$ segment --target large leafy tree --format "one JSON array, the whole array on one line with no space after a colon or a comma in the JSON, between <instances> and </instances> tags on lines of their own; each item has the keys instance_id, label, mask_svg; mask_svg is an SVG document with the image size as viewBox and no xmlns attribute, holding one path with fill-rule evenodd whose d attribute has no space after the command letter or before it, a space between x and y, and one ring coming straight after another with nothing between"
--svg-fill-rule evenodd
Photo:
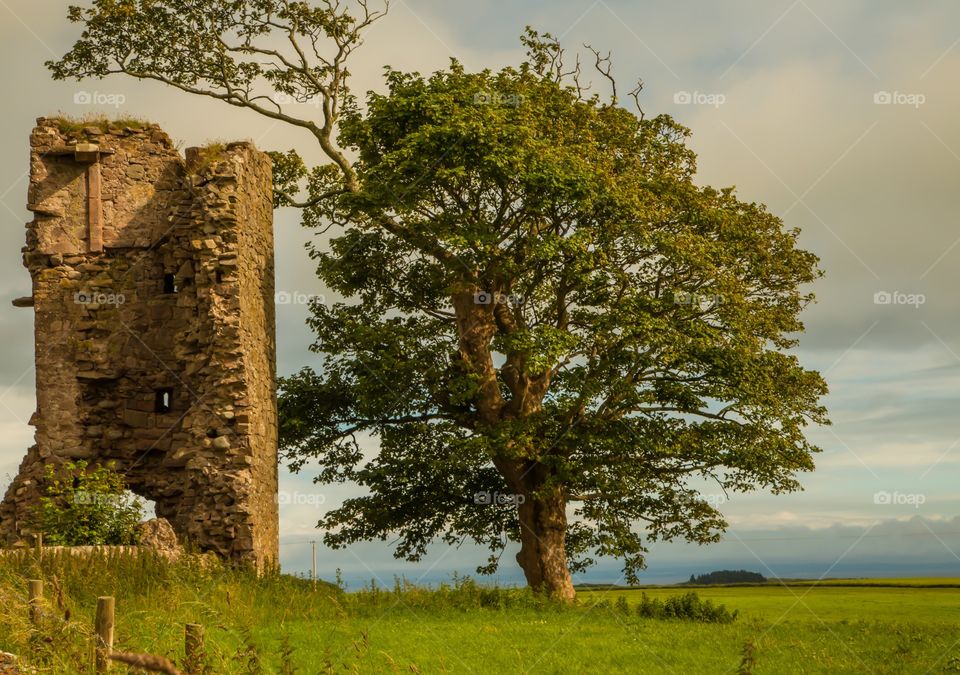
<instances>
[{"instance_id":1,"label":"large leafy tree","mask_svg":"<svg viewBox=\"0 0 960 675\"><path fill-rule=\"evenodd\" d=\"M295 151L275 155L278 205L301 205L306 226L339 228L328 247L311 249L321 280L347 301L312 305L313 350L325 357L322 373L307 369L281 382L281 442L295 470L319 461L318 482L352 481L365 489L321 520L329 545L397 537L397 555L417 560L438 537L452 545L468 538L491 548L490 571L509 541L520 542L518 561L531 587L568 599L574 595L570 574L598 556L620 556L629 579L635 579L650 541L678 538L704 543L717 540L727 523L697 488L711 480L727 491L795 491L798 472L812 470L814 448L803 436L806 423L825 423L823 379L788 353L802 327L798 315L812 297L803 289L819 275L815 255L797 248L797 234L760 205L694 182L695 154L684 144L689 132L665 115L646 120L618 104L608 62L595 52L597 67L614 88L610 99L586 94L578 67L564 68L562 50L552 38L527 32L528 59L517 68L470 73L457 62L429 77L388 70L386 94L370 94L362 107L347 91L345 60L376 15L362 3L356 18L334 2L320 7L276 0L97 0L91 9L70 11L86 30L72 51L51 67L57 77L101 76L114 72L160 80L191 93L211 96L306 129L331 161L308 171ZM322 100L318 120L294 117L276 95Z\"/></svg>"}]
</instances>

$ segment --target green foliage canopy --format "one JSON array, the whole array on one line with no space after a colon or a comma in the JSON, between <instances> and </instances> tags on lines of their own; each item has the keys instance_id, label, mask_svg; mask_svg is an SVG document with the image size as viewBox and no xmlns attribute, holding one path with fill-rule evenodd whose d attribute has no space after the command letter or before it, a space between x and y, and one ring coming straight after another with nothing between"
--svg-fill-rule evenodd
<instances>
[{"instance_id":1,"label":"green foliage canopy","mask_svg":"<svg viewBox=\"0 0 960 675\"><path fill-rule=\"evenodd\" d=\"M322 281L350 302L312 306L313 349L326 357L323 374L305 370L281 382L282 439L295 467L319 459L321 481L354 480L370 492L347 501L323 520L331 545L399 534L397 553L416 560L435 537L453 544L467 537L497 550L520 529L512 503L477 508L473 494L517 492L500 463L545 466L547 478L536 490L561 489L565 500L578 503L566 542L575 569L589 562L588 553L623 556L629 576L641 568L647 541L680 537L699 542L715 541L725 525L721 515L685 482L690 475L714 480L726 491L798 489L795 473L812 469L812 447L801 432L808 421L827 422L817 398L826 392L824 381L787 353L802 327L797 314L812 297L801 289L818 276L815 256L796 247L796 234L759 204L739 201L732 190L696 186L694 153L683 143L689 132L665 115L644 121L621 107L586 99L527 64L518 69L468 74L457 62L430 77L389 71L387 94L370 94L365 111L352 107L342 120L340 141L356 152L359 189L336 204L346 230L326 250L312 249ZM372 434L380 440L377 457L365 461L356 433ZM399 228L378 226L385 213Z\"/></svg>"}]
</instances>

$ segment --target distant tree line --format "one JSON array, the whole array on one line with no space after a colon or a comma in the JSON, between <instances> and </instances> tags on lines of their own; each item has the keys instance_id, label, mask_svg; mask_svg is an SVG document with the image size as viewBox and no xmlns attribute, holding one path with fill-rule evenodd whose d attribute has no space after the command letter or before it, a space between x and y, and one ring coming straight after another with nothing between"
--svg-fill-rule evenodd
<instances>
[{"instance_id":1,"label":"distant tree line","mask_svg":"<svg viewBox=\"0 0 960 675\"><path fill-rule=\"evenodd\" d=\"M721 570L697 576L691 574L688 585L704 585L738 583L765 583L767 580L762 574L743 570Z\"/></svg>"}]
</instances>

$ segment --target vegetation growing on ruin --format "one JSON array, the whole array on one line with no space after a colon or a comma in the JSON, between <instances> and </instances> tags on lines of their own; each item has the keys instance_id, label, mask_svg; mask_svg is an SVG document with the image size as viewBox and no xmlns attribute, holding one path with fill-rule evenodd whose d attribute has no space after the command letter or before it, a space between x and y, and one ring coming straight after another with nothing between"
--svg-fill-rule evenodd
<instances>
[{"instance_id":1,"label":"vegetation growing on ruin","mask_svg":"<svg viewBox=\"0 0 960 675\"><path fill-rule=\"evenodd\" d=\"M226 155L227 147L225 143L221 142L213 142L196 149L196 158L187 166L191 174L196 175L201 174L214 164L223 159Z\"/></svg>"},{"instance_id":2,"label":"vegetation growing on ruin","mask_svg":"<svg viewBox=\"0 0 960 675\"><path fill-rule=\"evenodd\" d=\"M77 137L87 138L87 129L94 128L99 129L102 133L107 133L113 130L122 130L126 128L138 130L150 126L149 122L141 118L133 117L107 118L95 113L82 116L70 116L62 115L54 118L57 128L61 133Z\"/></svg>"},{"instance_id":3,"label":"vegetation growing on ruin","mask_svg":"<svg viewBox=\"0 0 960 675\"><path fill-rule=\"evenodd\" d=\"M42 532L45 544L72 546L95 545L133 545L137 543L137 527L144 515L143 501L127 491L124 478L109 465L91 465L83 459L57 467L51 464L46 466L44 494L33 510L33 530Z\"/></svg>"}]
</instances>

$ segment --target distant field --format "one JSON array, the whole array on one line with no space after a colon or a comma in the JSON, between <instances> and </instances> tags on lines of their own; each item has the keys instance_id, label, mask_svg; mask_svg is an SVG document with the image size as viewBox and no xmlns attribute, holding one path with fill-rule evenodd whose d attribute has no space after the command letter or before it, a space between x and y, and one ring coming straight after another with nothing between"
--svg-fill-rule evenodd
<instances>
[{"instance_id":1,"label":"distant field","mask_svg":"<svg viewBox=\"0 0 960 675\"><path fill-rule=\"evenodd\" d=\"M827 586L873 586L880 587L887 586L910 587L951 587L960 588L960 578L945 577L943 578L896 578L874 579L835 579L813 580L783 580L787 585L796 586L822 585Z\"/></svg>"},{"instance_id":2,"label":"distant field","mask_svg":"<svg viewBox=\"0 0 960 675\"><path fill-rule=\"evenodd\" d=\"M630 590L581 591L580 598L586 602L607 598L612 601L622 595L635 605L641 594L663 598L695 590L699 596L740 611L744 619L775 622L779 620L819 624L824 621L850 622L867 621L934 623L960 626L960 588L923 587L918 578L887 587L876 587L869 585L777 586L665 587Z\"/></svg>"},{"instance_id":3,"label":"distant field","mask_svg":"<svg viewBox=\"0 0 960 675\"><path fill-rule=\"evenodd\" d=\"M44 673L90 673L92 612L99 594L117 597L116 646L120 650L150 652L183 661L183 623L201 623L206 631L206 661L212 673L483 673L755 673L943 673L960 671L960 588L912 588L919 580L898 580L900 587L706 587L696 589L700 596L742 612L731 625L640 618L633 609L643 593L662 599L690 588L580 591L577 607L560 608L519 590L479 588L467 582L456 589L401 588L390 591L347 593L322 582L315 592L308 581L285 576L259 578L245 571L207 570L188 565L171 566L152 560L52 558L41 561L1 556L0 561L0 650L12 652ZM43 578L46 590L45 618L37 629L28 622L23 593L29 578Z\"/></svg>"},{"instance_id":4,"label":"distant field","mask_svg":"<svg viewBox=\"0 0 960 675\"><path fill-rule=\"evenodd\" d=\"M783 586L848 586L926 588L960 588L960 577L918 577L914 578L869 578L847 579L834 578L824 579L771 579L764 583L738 583L691 585L663 585L651 584L632 587L598 584L592 585L588 584L581 586L585 590L591 591L598 590L638 590L673 588L680 588L694 590L705 588L731 588Z\"/></svg>"}]
</instances>

